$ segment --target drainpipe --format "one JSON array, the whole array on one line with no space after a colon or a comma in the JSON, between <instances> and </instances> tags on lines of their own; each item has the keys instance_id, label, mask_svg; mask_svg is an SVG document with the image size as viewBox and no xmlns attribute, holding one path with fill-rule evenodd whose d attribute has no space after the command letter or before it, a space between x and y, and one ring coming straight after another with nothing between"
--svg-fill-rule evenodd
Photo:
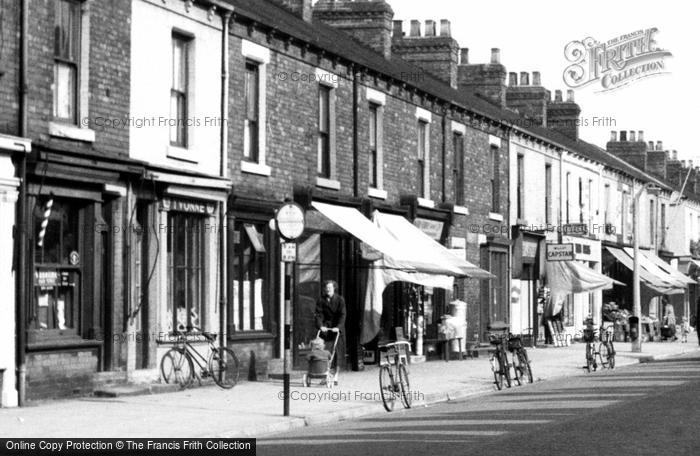
<instances>
[{"instance_id":1,"label":"drainpipe","mask_svg":"<svg viewBox=\"0 0 700 456\"><path fill-rule=\"evenodd\" d=\"M443 110L442 121L442 153L441 160L442 168L441 191L442 195L441 200L442 203L445 203L446 199L446 173L447 165L446 167L447 145L447 109L446 106Z\"/></svg>"},{"instance_id":2,"label":"drainpipe","mask_svg":"<svg viewBox=\"0 0 700 456\"><path fill-rule=\"evenodd\" d=\"M233 10L225 10L222 14L222 40L221 45L222 49L221 60L221 119L220 142L220 177L227 177L228 130L229 78L229 25ZM219 236L219 328L220 335L219 342L221 347L225 347L227 339L226 328L227 317L226 313L227 309L226 277L227 239L226 235L228 228L226 224L227 205L225 200L219 204L219 221L221 225L218 230Z\"/></svg>"},{"instance_id":3,"label":"drainpipe","mask_svg":"<svg viewBox=\"0 0 700 456\"><path fill-rule=\"evenodd\" d=\"M353 67L353 177L353 196L358 197L360 193L359 188L359 102L360 88L359 86L358 75L355 69Z\"/></svg>"},{"instance_id":4,"label":"drainpipe","mask_svg":"<svg viewBox=\"0 0 700 456\"><path fill-rule=\"evenodd\" d=\"M558 242L561 243L563 242L563 234L562 230L563 224L563 215L564 193L563 188L564 182L564 177L563 160L564 152L562 149L559 153L560 170L559 177L559 199L560 203L558 209L558 217L559 221L558 234Z\"/></svg>"},{"instance_id":5,"label":"drainpipe","mask_svg":"<svg viewBox=\"0 0 700 456\"><path fill-rule=\"evenodd\" d=\"M18 406L25 406L26 398L26 303L28 282L27 277L27 251L26 247L27 237L26 229L30 226L27 220L27 214L26 153L21 153L19 177L20 181L17 224L19 228L16 246L18 250L17 281L17 317L16 321L17 343L17 374ZM20 46L19 111L19 128L18 135L26 138L28 131L28 118L27 99L28 87L27 80L28 58L28 0L22 0L21 9Z\"/></svg>"}]
</instances>

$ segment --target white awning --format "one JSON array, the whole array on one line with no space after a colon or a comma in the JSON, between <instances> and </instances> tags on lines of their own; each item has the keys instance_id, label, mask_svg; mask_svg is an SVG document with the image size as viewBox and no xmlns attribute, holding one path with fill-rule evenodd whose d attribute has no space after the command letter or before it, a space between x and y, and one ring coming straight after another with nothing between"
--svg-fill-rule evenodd
<instances>
[{"instance_id":1,"label":"white awning","mask_svg":"<svg viewBox=\"0 0 700 456\"><path fill-rule=\"evenodd\" d=\"M675 281L684 286L688 284L694 284L698 283L682 273L653 253L645 250L640 250L642 257L643 265L646 269L647 263L645 262L650 262L651 266L655 273L661 277L663 277L666 282L671 282ZM633 256L634 252L632 248L625 248L625 251L628 255Z\"/></svg>"},{"instance_id":2,"label":"white awning","mask_svg":"<svg viewBox=\"0 0 700 456\"><path fill-rule=\"evenodd\" d=\"M640 249L640 263L639 272L641 281L650 289L658 293L667 295L683 293L687 285L681 283L664 273L647 258L645 258ZM621 263L630 270L634 271L634 266L633 251L630 255L626 250L610 247L605 248ZM647 266L653 270L650 271Z\"/></svg>"},{"instance_id":3,"label":"white awning","mask_svg":"<svg viewBox=\"0 0 700 456\"><path fill-rule=\"evenodd\" d=\"M383 260L380 267L415 273L415 272L456 276L463 276L462 271L434 254L417 250L405 239L394 237L386 230L380 228L354 208L317 202L313 202L312 206L338 226L383 255Z\"/></svg>"},{"instance_id":4,"label":"white awning","mask_svg":"<svg viewBox=\"0 0 700 456\"><path fill-rule=\"evenodd\" d=\"M550 306L547 310L547 314L551 316L558 314L561 309L566 295L608 289L612 288L614 284L625 285L615 280L575 261L548 261L546 265L547 280L551 291L551 298Z\"/></svg>"},{"instance_id":5,"label":"white awning","mask_svg":"<svg viewBox=\"0 0 700 456\"><path fill-rule=\"evenodd\" d=\"M415 255L432 263L451 269L456 277L468 277L490 279L496 277L490 273L455 255L442 245L434 240L402 216L387 214L375 211L373 215L374 224L389 235L407 249L411 249Z\"/></svg>"}]
</instances>

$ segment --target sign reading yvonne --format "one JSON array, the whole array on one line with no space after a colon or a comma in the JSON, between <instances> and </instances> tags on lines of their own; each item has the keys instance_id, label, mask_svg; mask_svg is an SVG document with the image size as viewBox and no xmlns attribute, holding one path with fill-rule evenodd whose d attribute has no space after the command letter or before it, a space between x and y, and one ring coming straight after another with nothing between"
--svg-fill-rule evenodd
<instances>
[{"instance_id":1,"label":"sign reading yvonne","mask_svg":"<svg viewBox=\"0 0 700 456\"><path fill-rule=\"evenodd\" d=\"M649 28L622 35L604 42L600 42L590 37L577 41L573 41L565 46L565 57L572 64L565 69L563 76L564 81L570 88L581 88L597 82L602 87L600 92L610 91L647 77L667 73L665 59L672 56L671 52L659 48L654 38L658 28Z\"/></svg>"}]
</instances>

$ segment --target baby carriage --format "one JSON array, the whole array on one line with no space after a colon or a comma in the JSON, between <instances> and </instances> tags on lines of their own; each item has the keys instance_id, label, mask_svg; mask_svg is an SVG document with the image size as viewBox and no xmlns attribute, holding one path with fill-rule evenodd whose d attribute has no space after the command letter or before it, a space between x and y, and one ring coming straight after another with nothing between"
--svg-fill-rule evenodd
<instances>
[{"instance_id":1,"label":"baby carriage","mask_svg":"<svg viewBox=\"0 0 700 456\"><path fill-rule=\"evenodd\" d=\"M308 367L307 371L302 377L302 385L310 388L312 379L316 379L323 380L318 384L322 384L325 380L325 384L328 388L332 388L334 384L334 378L335 372L331 367L336 356L336 350L340 334L339 332L328 331L334 333L334 338L332 342L332 348L330 351L330 357L328 360L324 359L308 359ZM319 339L321 335L321 330L319 330L315 339Z\"/></svg>"}]
</instances>

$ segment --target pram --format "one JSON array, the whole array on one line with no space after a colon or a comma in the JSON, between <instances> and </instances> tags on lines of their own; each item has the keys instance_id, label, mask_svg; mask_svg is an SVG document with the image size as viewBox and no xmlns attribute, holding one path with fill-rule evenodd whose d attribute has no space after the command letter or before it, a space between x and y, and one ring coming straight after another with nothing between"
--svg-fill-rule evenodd
<instances>
[{"instance_id":1,"label":"pram","mask_svg":"<svg viewBox=\"0 0 700 456\"><path fill-rule=\"evenodd\" d=\"M330 360L308 360L308 365L307 372L302 377L302 385L310 388L312 379L317 379L324 380L327 388L332 388L334 384L334 377L335 373L331 366L336 356L336 350L340 334L339 332L329 331L326 332L331 332L335 335L330 352ZM315 338L320 338L321 334L321 330L319 330ZM323 384L323 381L319 383L319 385Z\"/></svg>"}]
</instances>

